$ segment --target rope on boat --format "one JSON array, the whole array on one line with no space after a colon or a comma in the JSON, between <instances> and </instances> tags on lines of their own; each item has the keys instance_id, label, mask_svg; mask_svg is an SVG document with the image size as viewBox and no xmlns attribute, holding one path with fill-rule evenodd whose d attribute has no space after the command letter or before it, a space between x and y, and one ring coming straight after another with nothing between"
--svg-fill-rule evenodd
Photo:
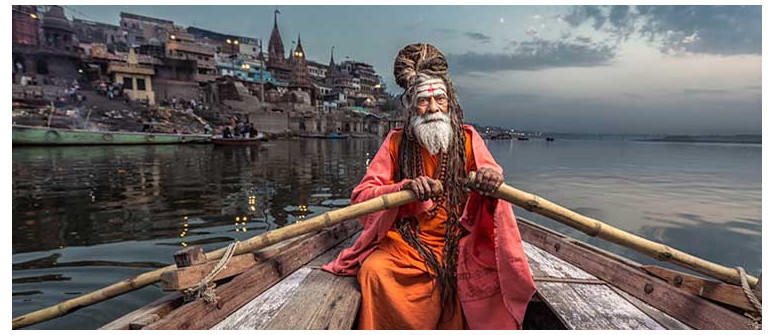
<instances>
[{"instance_id":1,"label":"rope on boat","mask_svg":"<svg viewBox=\"0 0 775 335\"><path fill-rule=\"evenodd\" d=\"M228 245L222 257L210 273L203 278L197 285L184 291L185 300L188 301L202 299L208 304L217 304L217 297L214 290L216 285L212 281L217 275L221 271L227 267L228 262L232 257L239 242L238 240Z\"/></svg>"},{"instance_id":2,"label":"rope on boat","mask_svg":"<svg viewBox=\"0 0 775 335\"><path fill-rule=\"evenodd\" d=\"M746 313L752 320L751 328L757 330L762 329L762 306L761 302L757 299L750 287L747 280L747 276L745 270L741 267L735 267L740 277L741 281L741 286L745 294L749 301L754 307L757 311L756 315L751 315Z\"/></svg>"}]
</instances>

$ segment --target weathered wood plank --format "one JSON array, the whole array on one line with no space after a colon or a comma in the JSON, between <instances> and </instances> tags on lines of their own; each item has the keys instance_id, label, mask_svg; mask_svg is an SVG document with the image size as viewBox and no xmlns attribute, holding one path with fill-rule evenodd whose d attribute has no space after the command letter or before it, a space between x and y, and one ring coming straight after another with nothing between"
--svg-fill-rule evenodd
<instances>
[{"instance_id":1,"label":"weathered wood plank","mask_svg":"<svg viewBox=\"0 0 775 335\"><path fill-rule=\"evenodd\" d=\"M758 311L751 303L740 286L736 286L705 278L656 266L645 265L641 268L653 275L663 279L667 282L680 289L705 298L738 307L750 311ZM762 301L761 292L753 290L753 291L759 301Z\"/></svg>"},{"instance_id":2,"label":"weathered wood plank","mask_svg":"<svg viewBox=\"0 0 775 335\"><path fill-rule=\"evenodd\" d=\"M606 286L602 285L594 285L542 282L537 284L538 291L542 298L559 317L569 329L597 330L610 329L664 329L661 325Z\"/></svg>"},{"instance_id":3,"label":"weathered wood plank","mask_svg":"<svg viewBox=\"0 0 775 335\"><path fill-rule=\"evenodd\" d=\"M701 298L677 289L660 279L652 277L640 269L605 256L600 253L594 251L594 247L589 246L583 247L571 243L572 239L555 232L540 227L521 218L518 222L523 240L563 259L574 265L638 298L685 323L690 326L699 329L747 329L750 325L747 318Z\"/></svg>"},{"instance_id":4,"label":"weathered wood plank","mask_svg":"<svg viewBox=\"0 0 775 335\"><path fill-rule=\"evenodd\" d=\"M100 328L102 330L125 330L129 329L131 323L142 318L146 315L150 315L154 314L162 318L173 310L184 304L184 299L182 294L176 292L167 295L152 302L111 322ZM266 260L284 250L296 245L305 239L315 234L310 233L275 244L254 252L258 259Z\"/></svg>"},{"instance_id":5,"label":"weathered wood plank","mask_svg":"<svg viewBox=\"0 0 775 335\"><path fill-rule=\"evenodd\" d=\"M178 268L188 267L189 266L203 263L208 261L206 257L202 246L196 246L194 247L188 247L175 253L173 257Z\"/></svg>"},{"instance_id":6,"label":"weathered wood plank","mask_svg":"<svg viewBox=\"0 0 775 335\"><path fill-rule=\"evenodd\" d=\"M239 275L229 282L216 288L216 294L219 298L219 302L216 307L200 300L189 303L178 308L161 319L145 328L150 330L159 329L209 329L264 291L282 279L319 255L353 234L360 229L360 224L356 221L348 221L333 228L325 230L303 241L298 245L282 252L269 260L250 269Z\"/></svg>"},{"instance_id":7,"label":"weathered wood plank","mask_svg":"<svg viewBox=\"0 0 775 335\"><path fill-rule=\"evenodd\" d=\"M523 243L524 248L528 263L534 277L574 278L577 279L596 279L595 277L573 265L541 249L536 247L529 243Z\"/></svg>"},{"instance_id":8,"label":"weathered wood plank","mask_svg":"<svg viewBox=\"0 0 775 335\"><path fill-rule=\"evenodd\" d=\"M570 329L663 329L656 321L607 286L605 282L598 279L587 272L525 241L523 245L535 281L538 294L543 300L565 324Z\"/></svg>"},{"instance_id":9,"label":"weathered wood plank","mask_svg":"<svg viewBox=\"0 0 775 335\"><path fill-rule=\"evenodd\" d=\"M211 261L201 262L188 266L165 272L161 275L162 290L173 291L180 291L195 286L216 267L220 260L209 260ZM216 281L235 276L260 263L272 257L281 251L281 248L267 248L256 252L233 256L228 262L225 268L218 273L214 279ZM284 244L284 248L290 248L294 245L315 234L309 233L304 235L297 237Z\"/></svg>"},{"instance_id":10,"label":"weathered wood plank","mask_svg":"<svg viewBox=\"0 0 775 335\"><path fill-rule=\"evenodd\" d=\"M354 277L346 277L338 276L319 270L319 266L327 263L334 259L342 249L351 245L358 236L357 234L328 251L260 295L218 324L212 329L352 329L360 303L360 292Z\"/></svg>"},{"instance_id":11,"label":"weathered wood plank","mask_svg":"<svg viewBox=\"0 0 775 335\"><path fill-rule=\"evenodd\" d=\"M211 329L216 330L253 330L262 329L268 322L274 318L287 301L287 299L313 270L308 267L303 267L290 275L227 317Z\"/></svg>"},{"instance_id":12,"label":"weathered wood plank","mask_svg":"<svg viewBox=\"0 0 775 335\"><path fill-rule=\"evenodd\" d=\"M99 328L99 330L126 330L130 329L130 325L135 321L143 318L148 315L156 315L160 317L167 314L183 304L183 295L178 292L166 295L154 301L149 304L127 314Z\"/></svg>"},{"instance_id":13,"label":"weathered wood plank","mask_svg":"<svg viewBox=\"0 0 775 335\"><path fill-rule=\"evenodd\" d=\"M636 307L648 315L666 329L671 330L694 330L692 328L669 315L651 306L637 298L613 286L608 286Z\"/></svg>"}]
</instances>

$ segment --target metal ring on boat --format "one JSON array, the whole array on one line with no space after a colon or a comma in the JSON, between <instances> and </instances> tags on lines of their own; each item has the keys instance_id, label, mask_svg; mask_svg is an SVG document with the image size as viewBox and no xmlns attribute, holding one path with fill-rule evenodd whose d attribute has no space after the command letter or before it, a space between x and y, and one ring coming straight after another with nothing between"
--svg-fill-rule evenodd
<instances>
[{"instance_id":1,"label":"metal ring on boat","mask_svg":"<svg viewBox=\"0 0 775 335\"><path fill-rule=\"evenodd\" d=\"M113 135L108 133L104 133L103 136L102 136L105 141L112 141L113 139Z\"/></svg>"},{"instance_id":2,"label":"metal ring on boat","mask_svg":"<svg viewBox=\"0 0 775 335\"><path fill-rule=\"evenodd\" d=\"M46 140L52 142L59 141L61 138L61 136L58 131L54 130L50 130L46 132L45 137Z\"/></svg>"},{"instance_id":3,"label":"metal ring on boat","mask_svg":"<svg viewBox=\"0 0 775 335\"><path fill-rule=\"evenodd\" d=\"M155 140L155 135L146 135L146 140L149 142L154 142Z\"/></svg>"}]
</instances>

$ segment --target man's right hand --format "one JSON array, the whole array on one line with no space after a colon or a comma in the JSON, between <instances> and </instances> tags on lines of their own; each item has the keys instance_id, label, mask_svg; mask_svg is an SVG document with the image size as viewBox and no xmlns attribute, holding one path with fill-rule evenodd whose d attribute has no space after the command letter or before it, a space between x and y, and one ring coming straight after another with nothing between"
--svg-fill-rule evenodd
<instances>
[{"instance_id":1,"label":"man's right hand","mask_svg":"<svg viewBox=\"0 0 775 335\"><path fill-rule=\"evenodd\" d=\"M424 201L429 199L435 195L440 194L443 190L442 183L438 180L426 176L422 176L412 180L406 184L403 188L411 190L415 195L419 201Z\"/></svg>"}]
</instances>

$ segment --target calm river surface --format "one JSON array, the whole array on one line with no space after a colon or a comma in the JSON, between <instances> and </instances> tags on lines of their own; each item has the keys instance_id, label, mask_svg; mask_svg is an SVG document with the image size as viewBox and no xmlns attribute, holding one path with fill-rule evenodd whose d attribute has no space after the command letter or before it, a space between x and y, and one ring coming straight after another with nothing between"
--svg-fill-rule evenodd
<instances>
[{"instance_id":1,"label":"calm river surface","mask_svg":"<svg viewBox=\"0 0 775 335\"><path fill-rule=\"evenodd\" d=\"M225 246L234 239L243 239L349 203L350 192L360 179L381 141L374 139L326 140L276 140L259 148L243 147L228 148L206 145L106 147L13 148L13 184L13 317L69 299L172 262L172 254L185 245L201 245L208 251ZM488 141L488 147L506 172L507 183L626 230L722 264L744 267L755 276L761 272L762 246L762 145L665 143L610 140L558 140L554 142L532 141ZM150 286L29 328L48 329L94 329L163 295L159 286ZM607 243L594 241L557 224L516 208L517 214L594 244L645 263L650 260Z\"/></svg>"}]
</instances>

